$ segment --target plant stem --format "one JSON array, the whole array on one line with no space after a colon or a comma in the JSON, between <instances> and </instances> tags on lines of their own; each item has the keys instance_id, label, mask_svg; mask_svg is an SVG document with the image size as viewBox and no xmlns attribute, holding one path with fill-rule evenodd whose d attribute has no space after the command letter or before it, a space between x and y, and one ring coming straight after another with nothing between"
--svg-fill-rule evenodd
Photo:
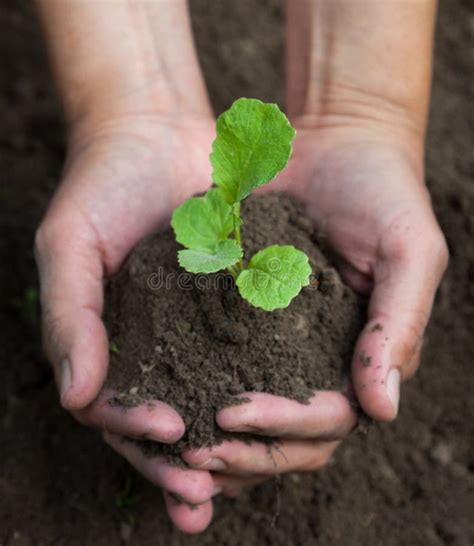
<instances>
[{"instance_id":1,"label":"plant stem","mask_svg":"<svg viewBox=\"0 0 474 546\"><path fill-rule=\"evenodd\" d=\"M240 271L237 267L237 265L234 265L227 268L227 269L234 279L235 280L236 280L240 272Z\"/></svg>"},{"instance_id":2,"label":"plant stem","mask_svg":"<svg viewBox=\"0 0 474 546\"><path fill-rule=\"evenodd\" d=\"M241 238L240 227L241 223L240 210L240 202L234 204L233 209L234 233L235 239L239 246L241 246ZM242 258L236 266L239 272L243 270L244 266Z\"/></svg>"}]
</instances>

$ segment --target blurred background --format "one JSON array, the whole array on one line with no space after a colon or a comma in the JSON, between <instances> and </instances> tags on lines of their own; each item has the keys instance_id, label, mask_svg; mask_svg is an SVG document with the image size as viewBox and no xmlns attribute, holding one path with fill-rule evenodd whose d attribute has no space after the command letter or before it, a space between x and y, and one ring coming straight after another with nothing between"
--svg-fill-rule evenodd
<instances>
[{"instance_id":1,"label":"blurred background","mask_svg":"<svg viewBox=\"0 0 474 546\"><path fill-rule=\"evenodd\" d=\"M1 205L0 272L1 309L0 314L0 546L93 546L131 544L142 546L222 545L237 546L339 545L344 546L465 546L474 544L473 510L474 337L474 204L472 127L473 35L474 12L468 0L441 0L437 30L434 84L427 149L427 181L438 217L450 245L451 263L436 299L435 310L427 333L421 370L403 389L400 418L392 425L374 426L366 436L354 435L346 442L326 469L314 476L290 475L277 482L270 482L235 500L217 499L215 521L203 535L188 538L173 530L166 517L159 491L138 476L102 442L98 433L81 427L59 407L51 373L42 356L39 339L37 278L32 253L33 234L58 181L64 154L62 122L50 80L38 27L29 3L23 0L3 0L0 9L0 201ZM226 109L236 97L251 96L283 104L284 12L281 0L190 0L195 36L204 73L216 112Z\"/></svg>"}]
</instances>

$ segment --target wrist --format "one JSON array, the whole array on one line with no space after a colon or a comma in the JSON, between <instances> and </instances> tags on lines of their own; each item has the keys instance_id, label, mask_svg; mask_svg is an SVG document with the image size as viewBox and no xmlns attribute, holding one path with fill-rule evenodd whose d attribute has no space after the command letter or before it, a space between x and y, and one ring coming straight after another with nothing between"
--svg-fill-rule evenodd
<instances>
[{"instance_id":1,"label":"wrist","mask_svg":"<svg viewBox=\"0 0 474 546\"><path fill-rule=\"evenodd\" d=\"M431 57L435 4L434 0L401 3L397 0L366 0L363 4L346 0L303 0L299 2L288 2L288 30L287 67L288 79L287 102L290 115L310 119L319 124L332 126L348 122L356 124L359 117L362 125L385 126L388 131L403 132L423 135L425 131L431 79Z\"/></svg>"},{"instance_id":2,"label":"wrist","mask_svg":"<svg viewBox=\"0 0 474 546\"><path fill-rule=\"evenodd\" d=\"M338 164L338 169L344 167L344 162L350 155L353 159L366 157L383 157L387 159L387 168L389 172L389 158L396 158L400 163L408 166L413 179L424 185L424 138L421 134L398 124L383 122L366 117L350 115L328 118L310 115L303 115L292 119L292 124L297 130L293 159L289 165L287 181L294 186L294 181L307 181L315 179L315 172L319 172L320 166L330 164ZM302 187L294 190L304 196L306 189ZM334 173L333 177L337 180L338 174Z\"/></svg>"},{"instance_id":3,"label":"wrist","mask_svg":"<svg viewBox=\"0 0 474 546\"><path fill-rule=\"evenodd\" d=\"M101 120L132 113L139 114L181 112L201 114L210 110L192 39L191 28L185 0L171 0L164 2L150 2L146 0L117 0L113 2L85 2L74 0L36 0L44 25L52 67L55 74L68 125L75 125L85 119Z\"/></svg>"},{"instance_id":4,"label":"wrist","mask_svg":"<svg viewBox=\"0 0 474 546\"><path fill-rule=\"evenodd\" d=\"M298 111L290 113L291 119L295 120L296 126L302 130L310 130L332 135L352 137L380 140L389 142L400 141L422 149L424 145L426 118L417 114L403 104L386 97L363 90L344 86L335 85L326 87L317 99L307 102L304 108Z\"/></svg>"},{"instance_id":5,"label":"wrist","mask_svg":"<svg viewBox=\"0 0 474 546\"><path fill-rule=\"evenodd\" d=\"M212 112L205 93L200 96L197 92L192 101L188 101L178 90L172 89L168 82L156 78L146 82L138 82L133 90L133 80L125 79L123 86L112 94L108 93L101 82L86 88L68 109L65 105L65 114L67 125L67 131L69 136L79 133L92 133L96 130L105 127L123 126L129 123L132 128L135 124L146 123L153 120L160 120L165 123L178 125L182 119L199 121L212 118Z\"/></svg>"}]
</instances>

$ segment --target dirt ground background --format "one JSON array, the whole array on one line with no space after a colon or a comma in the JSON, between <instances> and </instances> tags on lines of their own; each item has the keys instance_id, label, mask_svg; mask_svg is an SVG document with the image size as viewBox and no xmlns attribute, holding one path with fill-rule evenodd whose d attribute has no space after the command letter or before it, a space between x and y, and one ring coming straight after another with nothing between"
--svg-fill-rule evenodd
<instances>
[{"instance_id":1,"label":"dirt ground background","mask_svg":"<svg viewBox=\"0 0 474 546\"><path fill-rule=\"evenodd\" d=\"M442 0L437 35L435 78L427 156L427 177L436 210L450 246L452 263L440 289L428 334L420 373L403 388L400 417L394 425L376 426L367 437L351 437L337 453L334 463L315 476L287 476L280 484L281 513L275 526L271 526L277 503L275 483L269 483L235 500L217 499L215 521L203 535L187 538L172 528L166 517L159 491L142 480L122 460L102 444L97 433L81 427L59 407L50 372L41 354L32 288L37 284L31 248L34 230L57 183L64 151L61 120L51 87L36 23L25 0L3 0L0 10L0 118L0 198L1 202L0 285L2 304L0 312L0 540L1 546L117 546L125 543L141 546L290 546L380 546L469 546L474 540L473 446L474 398L473 394L474 252L474 188L472 182L472 89L472 14L467 0ZM197 43L216 112L223 110L235 97L246 95L282 103L283 12L279 0L191 0Z\"/></svg>"}]
</instances>

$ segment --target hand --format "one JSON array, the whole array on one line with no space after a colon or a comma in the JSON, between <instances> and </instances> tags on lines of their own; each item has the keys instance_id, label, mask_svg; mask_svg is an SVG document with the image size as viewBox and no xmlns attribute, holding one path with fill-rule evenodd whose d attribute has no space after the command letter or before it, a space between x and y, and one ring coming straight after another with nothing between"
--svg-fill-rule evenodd
<instances>
[{"instance_id":1,"label":"hand","mask_svg":"<svg viewBox=\"0 0 474 546\"><path fill-rule=\"evenodd\" d=\"M292 172L287 174L302 182L294 186L295 194L306 197L310 214L338 257L337 266L345 281L358 292L370 296L367 323L356 345L352 365L352 379L356 395L364 411L376 420L389 421L395 418L398 411L400 382L412 376L418 367L423 334L429 318L436 290L447 265L448 256L447 245L433 213L429 194L424 184L423 159L423 137L416 133L399 131L391 133L389 129L366 123L363 127L351 126L315 130L300 127L301 137Z\"/></svg>"},{"instance_id":2,"label":"hand","mask_svg":"<svg viewBox=\"0 0 474 546\"><path fill-rule=\"evenodd\" d=\"M447 246L433 213L423 178L421 137L400 133L391 134L388 128L358 123L313 129L305 119L295 124L298 132L293 159L273 188L287 190L307 203L309 213L337 256L337 266L345 281L358 292L370 296L367 323L356 345L352 365L353 389L364 411L377 421L391 421L398 413L400 381L410 378L418 367L423 335L430 313L436 289L447 264ZM224 429L272 436L282 439L274 449L258 443L229 442L206 450L189 450L184 455L185 460L195 468L215 471L214 480L228 494L237 494L242 487L283 472L315 470L328 461L339 442L355 425L355 416L346 397L334 392L316 392L308 406L266 394L248 393L251 403L223 409L217 415L217 423Z\"/></svg>"},{"instance_id":3,"label":"hand","mask_svg":"<svg viewBox=\"0 0 474 546\"><path fill-rule=\"evenodd\" d=\"M148 407L134 408L124 412L107 404L113 393L101 393L108 366L108 346L107 335L101 319L104 278L116 272L125 257L138 241L168 219L173 207L192 194L206 189L211 180L208 156L214 132L214 121L211 116L176 118L155 114L130 114L94 124L82 125L72 137L63 179L36 237L36 253L40 273L44 342L47 354L53 366L63 406L72 412L80 422L108 431L107 441L152 482L194 504L202 503L196 511L185 504L178 505L165 493L170 516L178 527L189 532L199 531L209 523L212 509L209 500L213 492L213 483L209 473L204 471L186 471L170 467L160 460L146 458L133 444L121 441L120 436L143 438L164 442L176 442L184 432L184 424L180 416L169 406L157 400L152 410Z\"/></svg>"}]
</instances>

